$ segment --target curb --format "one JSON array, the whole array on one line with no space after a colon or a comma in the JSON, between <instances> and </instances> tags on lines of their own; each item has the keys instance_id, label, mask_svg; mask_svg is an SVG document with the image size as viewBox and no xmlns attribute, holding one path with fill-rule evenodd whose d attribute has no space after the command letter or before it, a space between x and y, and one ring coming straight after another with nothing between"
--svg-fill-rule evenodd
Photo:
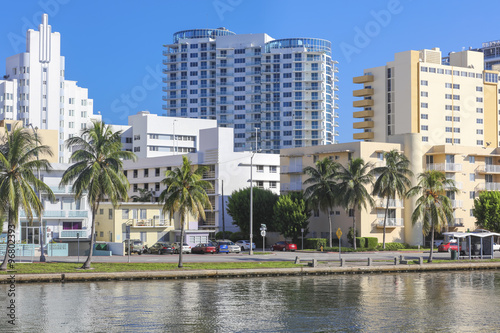
<instances>
[{"instance_id":1,"label":"curb","mask_svg":"<svg viewBox=\"0 0 500 333\"><path fill-rule=\"evenodd\" d=\"M124 272L104 273L95 273L91 272L73 273L33 274L20 274L15 276L15 282L31 283L48 282L57 282L61 283L70 282L80 282L118 280L133 280L180 279L252 277L281 276L325 275L342 274L392 273L420 272L460 270L465 271L493 269L500 269L500 263L494 262L491 263L429 264L417 265L370 266L356 267L310 267L286 268L272 269L274 268L250 269L210 270L157 271ZM7 275L0 275L0 284L12 283L12 279Z\"/></svg>"}]
</instances>

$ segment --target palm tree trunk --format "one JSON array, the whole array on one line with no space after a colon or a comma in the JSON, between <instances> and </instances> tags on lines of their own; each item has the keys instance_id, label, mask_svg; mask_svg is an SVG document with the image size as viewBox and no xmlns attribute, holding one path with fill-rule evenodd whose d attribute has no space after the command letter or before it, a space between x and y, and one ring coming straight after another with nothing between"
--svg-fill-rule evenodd
<instances>
[{"instance_id":1,"label":"palm tree trunk","mask_svg":"<svg viewBox=\"0 0 500 333\"><path fill-rule=\"evenodd\" d=\"M331 216L330 211L328 215L329 225L329 247L331 248L333 246L332 243L332 229Z\"/></svg>"},{"instance_id":2,"label":"palm tree trunk","mask_svg":"<svg viewBox=\"0 0 500 333\"><path fill-rule=\"evenodd\" d=\"M387 201L386 206L384 219L383 228L383 249L387 248L386 247L386 223L388 214L389 204L389 197L387 197Z\"/></svg>"},{"instance_id":3,"label":"palm tree trunk","mask_svg":"<svg viewBox=\"0 0 500 333\"><path fill-rule=\"evenodd\" d=\"M182 268L183 266L183 247L185 230L184 225L184 213L182 213L180 214L181 226L180 245L179 254L179 259L178 268Z\"/></svg>"},{"instance_id":4,"label":"palm tree trunk","mask_svg":"<svg viewBox=\"0 0 500 333\"><path fill-rule=\"evenodd\" d=\"M92 213L91 232L90 244L89 253L87 259L82 266L81 269L90 269L92 260L94 243L95 223L95 217L97 210L98 206L96 206L92 209Z\"/></svg>"},{"instance_id":5,"label":"palm tree trunk","mask_svg":"<svg viewBox=\"0 0 500 333\"><path fill-rule=\"evenodd\" d=\"M430 250L430 254L428 259L428 263L431 263L432 261L433 254L434 240L434 224L432 224L431 229L431 239Z\"/></svg>"},{"instance_id":6,"label":"palm tree trunk","mask_svg":"<svg viewBox=\"0 0 500 333\"><path fill-rule=\"evenodd\" d=\"M356 242L356 229L355 214L355 210L353 207L353 246L355 251L357 249Z\"/></svg>"},{"instance_id":7,"label":"palm tree trunk","mask_svg":"<svg viewBox=\"0 0 500 333\"><path fill-rule=\"evenodd\" d=\"M10 233L11 230L15 231L15 225L13 219L12 212L9 210L8 226L7 239L5 254L4 259L1 265L0 266L0 271L6 271L9 258L8 256L9 252L9 245L12 244ZM15 245L14 243L14 247L15 249Z\"/></svg>"}]
</instances>

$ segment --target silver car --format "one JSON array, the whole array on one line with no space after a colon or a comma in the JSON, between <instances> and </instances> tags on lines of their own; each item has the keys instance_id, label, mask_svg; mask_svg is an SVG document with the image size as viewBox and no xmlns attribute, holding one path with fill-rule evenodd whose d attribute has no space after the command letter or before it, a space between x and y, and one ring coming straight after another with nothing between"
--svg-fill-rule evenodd
<instances>
[{"instance_id":1,"label":"silver car","mask_svg":"<svg viewBox=\"0 0 500 333\"><path fill-rule=\"evenodd\" d=\"M172 247L174 254L179 254L180 246L180 242L176 242L172 244ZM182 249L182 253L191 253L191 245L190 247L187 243L183 243Z\"/></svg>"},{"instance_id":2,"label":"silver car","mask_svg":"<svg viewBox=\"0 0 500 333\"><path fill-rule=\"evenodd\" d=\"M242 251L241 250L240 246L237 245L232 242L233 241L227 240L217 240L217 252L220 253L239 253Z\"/></svg>"}]
</instances>

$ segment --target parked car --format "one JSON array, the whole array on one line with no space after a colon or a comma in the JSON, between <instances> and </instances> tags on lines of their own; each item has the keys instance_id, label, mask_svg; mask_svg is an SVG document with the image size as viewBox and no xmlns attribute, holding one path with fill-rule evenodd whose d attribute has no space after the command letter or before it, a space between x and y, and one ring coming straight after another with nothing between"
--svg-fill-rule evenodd
<instances>
[{"instance_id":1,"label":"parked car","mask_svg":"<svg viewBox=\"0 0 500 333\"><path fill-rule=\"evenodd\" d=\"M125 246L125 253L128 254L129 250L129 245L130 247L130 254L135 253L139 254L140 255L145 252L145 248L143 243L141 240L137 239L131 239L129 244L129 240L125 240L124 242Z\"/></svg>"},{"instance_id":2,"label":"parked car","mask_svg":"<svg viewBox=\"0 0 500 333\"><path fill-rule=\"evenodd\" d=\"M293 251L297 250L297 245L293 243L290 243L286 241L282 241L275 243L271 248L272 251Z\"/></svg>"},{"instance_id":3,"label":"parked car","mask_svg":"<svg viewBox=\"0 0 500 333\"><path fill-rule=\"evenodd\" d=\"M449 252L453 250L458 251L458 245L455 239L444 244L441 244L438 248L438 252Z\"/></svg>"},{"instance_id":4,"label":"parked car","mask_svg":"<svg viewBox=\"0 0 500 333\"><path fill-rule=\"evenodd\" d=\"M434 240L434 246L437 247L438 247L443 244L448 243L445 240L441 239L439 240ZM449 241L449 242L454 243L458 242L457 241L456 239L452 239L450 240Z\"/></svg>"},{"instance_id":5,"label":"parked car","mask_svg":"<svg viewBox=\"0 0 500 333\"><path fill-rule=\"evenodd\" d=\"M241 251L241 247L229 240L216 240L217 246L217 253L240 253Z\"/></svg>"},{"instance_id":6,"label":"parked car","mask_svg":"<svg viewBox=\"0 0 500 333\"><path fill-rule=\"evenodd\" d=\"M234 243L239 246L240 246L241 250L242 251L249 250L250 248L250 241L248 240L238 240L238 241ZM256 247L255 243L252 243L252 248L254 251Z\"/></svg>"},{"instance_id":7,"label":"parked car","mask_svg":"<svg viewBox=\"0 0 500 333\"><path fill-rule=\"evenodd\" d=\"M500 251L500 244L494 243L493 246L493 251Z\"/></svg>"},{"instance_id":8,"label":"parked car","mask_svg":"<svg viewBox=\"0 0 500 333\"><path fill-rule=\"evenodd\" d=\"M180 253L180 249L181 247L180 242L176 242L172 244L172 248L175 254L179 254ZM191 253L191 245L190 247L187 243L183 243L182 248L182 253Z\"/></svg>"},{"instance_id":9,"label":"parked car","mask_svg":"<svg viewBox=\"0 0 500 333\"><path fill-rule=\"evenodd\" d=\"M202 243L198 244L194 247L192 247L191 252L192 253L199 253L203 254L207 253L211 253L213 254L217 252L216 247L211 243Z\"/></svg>"},{"instance_id":10,"label":"parked car","mask_svg":"<svg viewBox=\"0 0 500 333\"><path fill-rule=\"evenodd\" d=\"M173 254L174 252L170 243L164 242L157 242L152 246L148 248L148 253L152 254L153 253L164 254L168 253Z\"/></svg>"}]
</instances>

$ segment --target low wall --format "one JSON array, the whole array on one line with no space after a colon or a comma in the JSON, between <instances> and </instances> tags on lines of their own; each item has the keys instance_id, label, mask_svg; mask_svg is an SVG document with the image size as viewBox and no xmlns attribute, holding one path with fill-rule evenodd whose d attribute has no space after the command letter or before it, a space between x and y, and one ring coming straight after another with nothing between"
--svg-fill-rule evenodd
<instances>
[{"instance_id":1,"label":"low wall","mask_svg":"<svg viewBox=\"0 0 500 333\"><path fill-rule=\"evenodd\" d=\"M117 255L121 256L125 255L125 248L124 243L120 242L106 242L107 245L108 243L108 248L112 253L112 255Z\"/></svg>"},{"instance_id":2,"label":"low wall","mask_svg":"<svg viewBox=\"0 0 500 333\"><path fill-rule=\"evenodd\" d=\"M475 270L496 269L500 269L500 262L493 262L491 263L462 263L440 264L406 265L380 266L350 267L318 267L314 268L308 266L293 268L244 269L212 270L192 270L158 271L120 272L110 273L94 273L90 271L83 271L79 273L30 274L17 274L15 277L16 282L25 282L29 283L46 282L77 282L115 280L125 280L166 279L215 278L248 277L283 276L304 275L352 274L417 272L461 270L466 271ZM13 281L7 273L0 275L0 283L10 283Z\"/></svg>"}]
</instances>

